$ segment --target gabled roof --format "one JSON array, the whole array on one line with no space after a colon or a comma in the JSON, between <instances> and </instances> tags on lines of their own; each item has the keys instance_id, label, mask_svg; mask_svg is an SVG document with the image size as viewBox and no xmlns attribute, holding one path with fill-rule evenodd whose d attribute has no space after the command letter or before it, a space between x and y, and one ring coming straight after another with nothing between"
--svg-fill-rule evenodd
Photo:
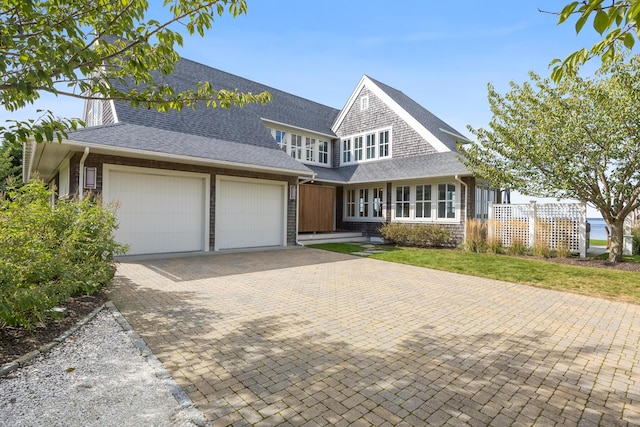
<instances>
[{"instance_id":1,"label":"gabled roof","mask_svg":"<svg viewBox=\"0 0 640 427\"><path fill-rule=\"evenodd\" d=\"M308 166L315 174L314 178L318 181L346 184L356 184L372 182L379 182L416 179L421 178L427 179L431 178L448 177L457 175L464 176L471 175L465 166L460 160L458 153L452 151L440 153L423 155L410 157L396 158L368 162L331 169L315 166Z\"/></svg>"},{"instance_id":2,"label":"gabled roof","mask_svg":"<svg viewBox=\"0 0 640 427\"><path fill-rule=\"evenodd\" d=\"M362 90L365 86L386 104L439 152L457 151L457 142L469 142L469 140L452 127L402 92L365 75L361 79L359 83L332 126L333 131L336 132L357 99Z\"/></svg>"},{"instance_id":3,"label":"gabled roof","mask_svg":"<svg viewBox=\"0 0 640 427\"><path fill-rule=\"evenodd\" d=\"M267 105L248 104L241 108L234 107L227 109L219 107L215 109L200 105L195 109L185 108L179 112L162 113L151 109L135 108L121 102L115 104L118 121L126 123L221 140L268 147L278 147L260 118L327 135L332 135L331 126L339 111L335 109L241 77L201 64L182 58L175 66L175 72L169 75L158 77L159 83L166 83L180 91L193 87L199 82L210 82L212 87L231 90L235 89L256 94L265 91L269 92L274 99Z\"/></svg>"}]
</instances>

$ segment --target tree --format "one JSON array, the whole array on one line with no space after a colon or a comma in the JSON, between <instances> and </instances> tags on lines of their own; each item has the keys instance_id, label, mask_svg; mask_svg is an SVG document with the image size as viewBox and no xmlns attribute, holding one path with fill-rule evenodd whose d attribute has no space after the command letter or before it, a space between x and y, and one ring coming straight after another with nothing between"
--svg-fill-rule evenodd
<instances>
[{"instance_id":1,"label":"tree","mask_svg":"<svg viewBox=\"0 0 640 427\"><path fill-rule=\"evenodd\" d=\"M175 48L183 43L182 35L171 28L179 25L191 35L197 33L201 36L211 28L215 17L228 13L235 17L246 12L246 0L164 0L163 7L171 15L163 22L147 18L149 5L147 0L114 1L110 0L0 0L0 101L6 110L13 111L34 103L43 92L83 99L102 99L128 102L135 106L156 109L160 111L177 110L202 104L211 107L241 106L247 103L266 103L271 99L268 93L253 94L241 92L233 88L213 88L210 82L202 82L192 88L179 92L174 88L157 82L156 76L170 74L179 58ZM68 131L83 125L80 120L57 118L50 112L44 112L41 117L20 122L12 120L0 127L0 134L8 143L25 142L30 135L38 142L66 138Z\"/></svg>"},{"instance_id":2,"label":"tree","mask_svg":"<svg viewBox=\"0 0 640 427\"><path fill-rule=\"evenodd\" d=\"M518 85L512 82L510 91L502 96L490 84L488 97L493 116L488 129L469 129L479 141L461 148L466 165L474 172L497 186L506 186L528 195L546 197L572 198L591 203L598 209L611 229L610 262L622 261L623 220L640 205L640 58L634 55L628 62L618 54L600 69L593 78L567 77L557 84L530 72L531 82Z\"/></svg>"},{"instance_id":3,"label":"tree","mask_svg":"<svg viewBox=\"0 0 640 427\"><path fill-rule=\"evenodd\" d=\"M583 48L568 55L564 60L554 59L551 63L552 70L551 77L553 81L558 82L564 77L573 77L584 63L595 57L600 57L604 65L614 58L616 51L623 46L630 50L635 44L636 38L640 38L640 0L612 0L605 2L605 0L583 0L570 2L558 14L558 24L566 23L571 16L578 16L575 25L576 32L580 33L591 16L593 16L593 29L603 37L589 49Z\"/></svg>"},{"instance_id":4,"label":"tree","mask_svg":"<svg viewBox=\"0 0 640 427\"><path fill-rule=\"evenodd\" d=\"M13 177L13 181L10 185L17 185L20 181L22 169L22 146L18 146L10 144L0 144L0 193L4 192L7 187L7 178Z\"/></svg>"}]
</instances>

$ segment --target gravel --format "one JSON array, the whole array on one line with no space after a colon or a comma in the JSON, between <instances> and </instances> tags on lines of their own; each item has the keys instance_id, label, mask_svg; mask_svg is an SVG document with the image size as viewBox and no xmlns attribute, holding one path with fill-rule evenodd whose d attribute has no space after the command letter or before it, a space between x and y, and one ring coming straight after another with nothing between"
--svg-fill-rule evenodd
<instances>
[{"instance_id":1,"label":"gravel","mask_svg":"<svg viewBox=\"0 0 640 427\"><path fill-rule=\"evenodd\" d=\"M0 426L81 426L201 426L206 424L205 419L144 343L111 304L101 311L91 320L51 350L34 358L30 364L15 370L0 379Z\"/></svg>"}]
</instances>

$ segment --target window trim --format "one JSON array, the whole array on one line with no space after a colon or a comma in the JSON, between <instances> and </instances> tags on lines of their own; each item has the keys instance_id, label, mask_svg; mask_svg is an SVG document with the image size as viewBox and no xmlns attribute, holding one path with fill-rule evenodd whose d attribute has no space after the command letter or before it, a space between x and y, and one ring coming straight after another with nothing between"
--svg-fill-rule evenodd
<instances>
[{"instance_id":1,"label":"window trim","mask_svg":"<svg viewBox=\"0 0 640 427\"><path fill-rule=\"evenodd\" d=\"M392 127L385 127L349 135L340 138L340 153L341 165L355 164L364 162L388 159L392 158ZM385 143L381 146L380 144L382 134L386 134ZM382 147L386 147L387 156L381 156ZM367 145L370 138L375 139L372 146ZM356 148L356 141L362 141L361 147ZM352 144L347 148L344 143L352 140ZM369 157L369 148L374 157Z\"/></svg>"},{"instance_id":2,"label":"window trim","mask_svg":"<svg viewBox=\"0 0 640 427\"><path fill-rule=\"evenodd\" d=\"M385 223L387 214L386 195L386 184L376 184L378 185L358 186L350 186L345 188L344 193L344 199L343 220L349 222L368 222ZM382 196L379 202L381 216L375 216L376 212L376 199L374 196L381 193ZM350 215L350 210L354 214ZM366 206L361 205L365 202Z\"/></svg>"},{"instance_id":3,"label":"window trim","mask_svg":"<svg viewBox=\"0 0 640 427\"><path fill-rule=\"evenodd\" d=\"M432 180L427 180L394 182L392 187L393 201L391 208L391 222L416 223L442 223L457 224L462 221L462 205L460 184L452 179L450 180L441 180L436 179ZM453 200L454 218L438 217L440 200L438 195L440 185L453 185L455 190L455 197ZM416 217L416 204L421 202L417 200L417 186L425 186L423 185L431 186L431 217ZM410 187L409 217L396 217L396 197L398 187Z\"/></svg>"}]
</instances>

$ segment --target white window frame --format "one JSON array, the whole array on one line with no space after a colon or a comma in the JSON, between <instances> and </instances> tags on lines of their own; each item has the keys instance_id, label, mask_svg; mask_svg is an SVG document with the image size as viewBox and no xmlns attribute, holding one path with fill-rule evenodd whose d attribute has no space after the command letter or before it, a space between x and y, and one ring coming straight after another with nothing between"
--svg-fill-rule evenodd
<instances>
[{"instance_id":1,"label":"white window frame","mask_svg":"<svg viewBox=\"0 0 640 427\"><path fill-rule=\"evenodd\" d=\"M489 206L490 203L496 203L497 195L499 190L492 188L485 184L477 184L476 187L475 212L475 218L483 221L488 220Z\"/></svg>"},{"instance_id":2,"label":"white window frame","mask_svg":"<svg viewBox=\"0 0 640 427\"><path fill-rule=\"evenodd\" d=\"M368 110L370 106L370 102L369 95L365 95L360 98L360 110L363 111Z\"/></svg>"},{"instance_id":3,"label":"white window frame","mask_svg":"<svg viewBox=\"0 0 640 427\"><path fill-rule=\"evenodd\" d=\"M307 162L316 163L316 157L317 143L315 138L307 137L305 137L305 145L304 149L305 153L305 161Z\"/></svg>"},{"instance_id":4,"label":"white window frame","mask_svg":"<svg viewBox=\"0 0 640 427\"><path fill-rule=\"evenodd\" d=\"M302 135L291 133L290 136L290 153L291 157L295 159L302 160L303 143L302 142Z\"/></svg>"},{"instance_id":5,"label":"white window frame","mask_svg":"<svg viewBox=\"0 0 640 427\"><path fill-rule=\"evenodd\" d=\"M420 223L459 223L461 219L462 208L460 185L452 179L450 180L436 180L400 182L394 183L392 189L393 199L391 217L391 222ZM398 216L398 207L397 203L402 202L406 207L406 202L402 201L398 201L398 189L409 186L409 216ZM422 200L417 200L417 186L431 186L431 197L430 201L425 199L423 194ZM422 218L417 216L417 204L422 203L424 208L427 202L430 202L430 217L424 216L424 210ZM440 185L453 186L454 192L448 192L449 188L445 187L446 192L444 199L440 199L439 195ZM444 203L445 213L445 217L440 217L439 214L440 203ZM450 208L453 213L453 217L447 217L447 213ZM451 194L455 197L452 199L448 198Z\"/></svg>"},{"instance_id":6,"label":"white window frame","mask_svg":"<svg viewBox=\"0 0 640 427\"><path fill-rule=\"evenodd\" d=\"M351 222L384 222L386 218L386 202L384 194L386 186L382 185L374 185L372 186L359 186L349 187L345 189L344 204L344 220ZM382 197L375 197L378 195Z\"/></svg>"},{"instance_id":7,"label":"white window frame","mask_svg":"<svg viewBox=\"0 0 640 427\"><path fill-rule=\"evenodd\" d=\"M458 213L458 209L456 205L456 201L458 196L457 184L450 182L448 183L439 183L437 186L437 217L439 220L443 219L450 220L456 218ZM441 206L444 206L444 215L441 215ZM453 187L453 197L450 197L452 192L450 187ZM442 193L444 187L444 197L441 197ZM453 215L449 216L451 211L453 211Z\"/></svg>"},{"instance_id":8,"label":"white window frame","mask_svg":"<svg viewBox=\"0 0 640 427\"><path fill-rule=\"evenodd\" d=\"M416 191L415 202L415 217L422 219L428 219L432 218L433 212L433 185L429 184L418 184L414 186ZM426 189L428 189L428 193L429 197L425 197L427 192ZM422 191L417 191L420 189ZM417 197L420 195L422 197Z\"/></svg>"},{"instance_id":9,"label":"white window frame","mask_svg":"<svg viewBox=\"0 0 640 427\"><path fill-rule=\"evenodd\" d=\"M340 146L341 152L341 164L352 164L391 158L392 156L392 127L383 128L342 137ZM380 136L384 135L384 139ZM383 144L379 144L382 140ZM382 153L386 153L383 157Z\"/></svg>"},{"instance_id":10,"label":"white window frame","mask_svg":"<svg viewBox=\"0 0 640 427\"><path fill-rule=\"evenodd\" d=\"M318 140L317 145L318 143L318 152L317 163L325 165L329 165L329 142L327 141L322 140Z\"/></svg>"}]
</instances>

